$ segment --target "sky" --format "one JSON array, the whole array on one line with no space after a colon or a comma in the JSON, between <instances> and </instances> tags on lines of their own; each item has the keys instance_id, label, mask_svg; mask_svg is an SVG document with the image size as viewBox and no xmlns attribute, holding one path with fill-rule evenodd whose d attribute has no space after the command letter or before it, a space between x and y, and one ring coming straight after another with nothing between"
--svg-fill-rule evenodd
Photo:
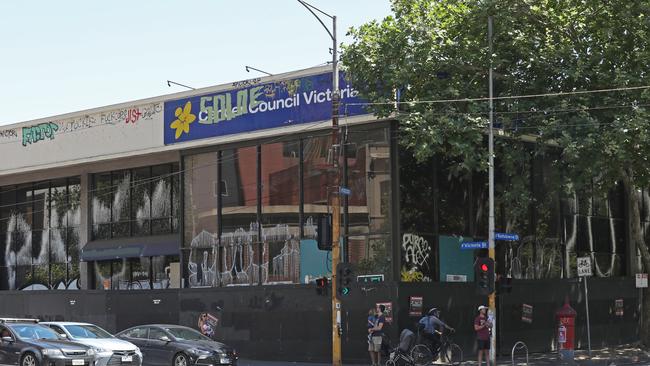
<instances>
[{"instance_id":1,"label":"sky","mask_svg":"<svg viewBox=\"0 0 650 366\"><path fill-rule=\"evenodd\" d=\"M246 65L275 74L321 65L330 60L331 39L319 22L296 0L175 0L122 0L100 1L76 0L26 0L0 2L0 124L5 125L188 90L175 85L168 86L167 80L198 88L265 76L253 70L246 72ZM345 36L350 26L357 27L374 19L380 20L391 13L389 0L310 0L311 4L331 15L336 15L339 43L351 43L351 38ZM322 18L326 25L331 26L331 19Z\"/></svg>"}]
</instances>

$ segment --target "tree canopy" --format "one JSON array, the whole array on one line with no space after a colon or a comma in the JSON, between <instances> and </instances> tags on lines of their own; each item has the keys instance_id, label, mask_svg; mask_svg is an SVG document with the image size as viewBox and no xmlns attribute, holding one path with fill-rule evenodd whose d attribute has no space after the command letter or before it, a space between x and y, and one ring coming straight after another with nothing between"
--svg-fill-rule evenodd
<instances>
[{"instance_id":1,"label":"tree canopy","mask_svg":"<svg viewBox=\"0 0 650 366\"><path fill-rule=\"evenodd\" d=\"M640 189L650 187L650 123L648 111L650 98L650 0L626 1L592 0L392 0L393 16L348 30L354 41L343 49L342 60L349 80L371 103L368 108L379 116L393 116L400 121L401 143L422 160L439 153L456 160L458 173L485 170L487 166L486 129L488 125L488 70L491 64L494 70L495 122L504 135L496 141L496 156L515 184L525 162L525 151L517 144L526 139L534 149L530 153L552 155L555 168L562 173L564 188L577 191L587 187L603 194L618 184L624 184L630 213L631 242L640 249L646 271L650 269L650 254L640 226ZM494 19L493 52L488 49L487 18L491 15ZM530 195L515 189L509 193L518 197L520 208L530 204ZM645 324L645 343L650 341L649 327ZM649 301L644 307L647 315L650 310Z\"/></svg>"}]
</instances>

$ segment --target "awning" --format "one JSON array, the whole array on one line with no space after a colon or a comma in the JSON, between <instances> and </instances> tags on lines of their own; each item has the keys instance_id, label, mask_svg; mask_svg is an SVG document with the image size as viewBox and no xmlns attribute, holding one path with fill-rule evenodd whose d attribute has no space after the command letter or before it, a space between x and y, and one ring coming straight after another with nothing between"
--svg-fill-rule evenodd
<instances>
[{"instance_id":1,"label":"awning","mask_svg":"<svg viewBox=\"0 0 650 366\"><path fill-rule=\"evenodd\" d=\"M86 262L91 261L97 261L119 259L171 255L179 255L180 251L180 239L179 235L166 235L162 236L156 236L132 238L125 238L106 240L92 241L87 243L81 250L81 260Z\"/></svg>"}]
</instances>

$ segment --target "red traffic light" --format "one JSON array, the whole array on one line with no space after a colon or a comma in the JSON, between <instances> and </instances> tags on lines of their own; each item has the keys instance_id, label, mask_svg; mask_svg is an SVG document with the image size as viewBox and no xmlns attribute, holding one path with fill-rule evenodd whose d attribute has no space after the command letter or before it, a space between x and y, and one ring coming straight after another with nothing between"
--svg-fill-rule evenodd
<instances>
[{"instance_id":1,"label":"red traffic light","mask_svg":"<svg viewBox=\"0 0 650 366\"><path fill-rule=\"evenodd\" d=\"M480 268L481 268L481 271L486 272L489 270L488 265L486 264L482 264Z\"/></svg>"}]
</instances>

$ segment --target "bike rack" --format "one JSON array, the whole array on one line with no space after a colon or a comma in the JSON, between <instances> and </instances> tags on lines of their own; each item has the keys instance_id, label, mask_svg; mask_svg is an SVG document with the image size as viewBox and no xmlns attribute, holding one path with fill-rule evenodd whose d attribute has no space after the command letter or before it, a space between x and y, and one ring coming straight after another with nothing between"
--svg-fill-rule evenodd
<instances>
[{"instance_id":1,"label":"bike rack","mask_svg":"<svg viewBox=\"0 0 650 366\"><path fill-rule=\"evenodd\" d=\"M526 355L526 365L530 364L529 363L528 352L528 348L526 344L522 341L517 341L519 342L516 342L512 349L511 357L512 363L513 366L515 365L514 354L515 356L515 351L523 349L525 349Z\"/></svg>"}]
</instances>

